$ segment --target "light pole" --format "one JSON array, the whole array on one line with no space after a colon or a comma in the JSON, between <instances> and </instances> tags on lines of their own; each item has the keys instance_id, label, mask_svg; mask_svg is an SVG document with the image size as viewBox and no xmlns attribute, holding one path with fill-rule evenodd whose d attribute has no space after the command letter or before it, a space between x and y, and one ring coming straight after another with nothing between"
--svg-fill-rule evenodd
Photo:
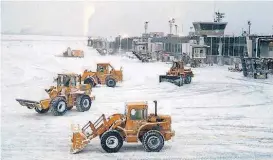
<instances>
[{"instance_id":1,"label":"light pole","mask_svg":"<svg viewBox=\"0 0 273 160\"><path fill-rule=\"evenodd\" d=\"M182 33L183 35L183 24L181 25Z\"/></svg>"},{"instance_id":2,"label":"light pole","mask_svg":"<svg viewBox=\"0 0 273 160\"><path fill-rule=\"evenodd\" d=\"M248 21L249 30L248 31L249 36L250 35L251 23L251 21Z\"/></svg>"},{"instance_id":3,"label":"light pole","mask_svg":"<svg viewBox=\"0 0 273 160\"><path fill-rule=\"evenodd\" d=\"M175 19L173 17L172 19L167 22L169 22L170 30L170 34L172 34L172 27L175 22Z\"/></svg>"},{"instance_id":4,"label":"light pole","mask_svg":"<svg viewBox=\"0 0 273 160\"><path fill-rule=\"evenodd\" d=\"M193 34L193 27L190 27L190 31L192 37Z\"/></svg>"},{"instance_id":5,"label":"light pole","mask_svg":"<svg viewBox=\"0 0 273 160\"><path fill-rule=\"evenodd\" d=\"M271 37L273 37L273 24L272 27L272 33Z\"/></svg>"},{"instance_id":6,"label":"light pole","mask_svg":"<svg viewBox=\"0 0 273 160\"><path fill-rule=\"evenodd\" d=\"M126 38L127 38L127 48L126 46L128 52L129 50L128 39L128 35Z\"/></svg>"},{"instance_id":7,"label":"light pole","mask_svg":"<svg viewBox=\"0 0 273 160\"><path fill-rule=\"evenodd\" d=\"M176 33L175 32L176 36L176 42L177 40L176 45L177 46L178 46L178 25L175 25L175 29ZM178 47L174 47L176 48L174 48L175 52L179 52L177 51L178 49Z\"/></svg>"},{"instance_id":8,"label":"light pole","mask_svg":"<svg viewBox=\"0 0 273 160\"><path fill-rule=\"evenodd\" d=\"M119 35L119 54L121 54L121 35Z\"/></svg>"},{"instance_id":9,"label":"light pole","mask_svg":"<svg viewBox=\"0 0 273 160\"><path fill-rule=\"evenodd\" d=\"M150 22L147 21L145 22L144 23L145 34L147 34L148 24Z\"/></svg>"},{"instance_id":10,"label":"light pole","mask_svg":"<svg viewBox=\"0 0 273 160\"><path fill-rule=\"evenodd\" d=\"M178 31L177 28L178 30L178 25L175 25L176 35L178 35Z\"/></svg>"}]
</instances>

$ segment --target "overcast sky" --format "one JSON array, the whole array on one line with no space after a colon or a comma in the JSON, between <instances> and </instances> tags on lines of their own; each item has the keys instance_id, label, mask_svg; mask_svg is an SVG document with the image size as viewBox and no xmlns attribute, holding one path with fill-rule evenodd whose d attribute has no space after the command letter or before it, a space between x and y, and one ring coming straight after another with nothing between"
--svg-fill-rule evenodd
<instances>
[{"instance_id":1,"label":"overcast sky","mask_svg":"<svg viewBox=\"0 0 273 160\"><path fill-rule=\"evenodd\" d=\"M117 2L97 2L71 1L18 1L4 1L1 5L2 14L1 15L1 28L2 32L58 34L69 35L82 35L86 34L94 36L115 36L119 34L132 36L139 35L144 32L144 22L149 21L148 31L158 31L169 32L168 20L171 18L176 18L176 23L179 27L179 33L182 34L182 24L183 26L183 34L186 35L192 25L192 21L212 21L214 10L227 13L224 21L228 22L226 30L226 34L240 34L243 27L247 30L247 21L251 19L252 25L252 31L256 33L272 34L273 20L273 1L240 1L242 2L229 1L225 2L221 1L205 1L193 2L189 1L173 2L168 1L162 2L157 2L153 1L147 2L139 1Z\"/></svg>"}]
</instances>

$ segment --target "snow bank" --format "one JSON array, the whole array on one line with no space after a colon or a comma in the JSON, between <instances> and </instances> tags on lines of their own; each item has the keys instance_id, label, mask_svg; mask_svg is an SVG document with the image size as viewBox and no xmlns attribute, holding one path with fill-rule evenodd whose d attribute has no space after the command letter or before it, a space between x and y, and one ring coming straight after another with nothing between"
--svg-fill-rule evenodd
<instances>
[{"instance_id":1,"label":"snow bank","mask_svg":"<svg viewBox=\"0 0 273 160\"><path fill-rule=\"evenodd\" d=\"M84 39L69 39L65 37L21 36L4 37L2 44L2 50L1 91L2 95L1 110L1 117L2 159L9 160L18 159L22 160L37 159L82 159L150 159L154 158L161 159L273 159L273 142L272 138L273 122L273 78L266 80L256 80L243 77L241 73L228 72L227 67L220 67L214 66L210 67L193 69L195 76L191 84L178 87L168 83L158 83L158 75L166 73L170 65L165 63L144 63L124 57L114 56L99 56L95 50L86 47ZM176 132L176 136L170 141L165 143L164 149L158 153L145 153L141 144L124 144L119 153L111 154L105 153L100 145L99 139L94 139L82 153L73 155L69 153L69 136L71 136L70 123L78 123L82 126L90 120L94 121L103 113L108 116L114 113L124 113L124 102L140 100L149 101L149 111L154 112L152 100L158 100L158 113L163 114L171 114L173 123L172 127ZM53 84L53 77L59 72L75 72L80 73L86 68L94 70L97 62L110 62L116 68L124 67L124 82L115 88L109 88L102 86L93 89L93 94L97 96L89 112L80 113L73 109L65 115L60 117L55 117L50 114L40 115L34 111L21 106L16 102L14 98L25 98L33 100L38 100L48 97L43 90ZM55 56L71 45L77 48L83 49L85 53L85 58L64 58Z\"/></svg>"}]
</instances>

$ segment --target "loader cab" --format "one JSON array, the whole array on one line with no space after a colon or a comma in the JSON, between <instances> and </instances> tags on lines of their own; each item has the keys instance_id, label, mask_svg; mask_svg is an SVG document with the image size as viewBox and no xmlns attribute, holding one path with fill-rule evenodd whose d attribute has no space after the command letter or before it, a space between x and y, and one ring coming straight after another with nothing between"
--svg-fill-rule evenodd
<instances>
[{"instance_id":1,"label":"loader cab","mask_svg":"<svg viewBox=\"0 0 273 160\"><path fill-rule=\"evenodd\" d=\"M170 70L170 74L173 74L178 72L179 73L185 72L184 71L184 66L183 62L174 61L172 66Z\"/></svg>"},{"instance_id":2,"label":"loader cab","mask_svg":"<svg viewBox=\"0 0 273 160\"><path fill-rule=\"evenodd\" d=\"M141 127L142 123L142 122L146 122L148 117L148 104L145 102L129 102L131 103L127 103L126 106L125 115L127 120L126 121L125 128L128 133L134 135L136 135L138 131L139 127Z\"/></svg>"},{"instance_id":3,"label":"loader cab","mask_svg":"<svg viewBox=\"0 0 273 160\"><path fill-rule=\"evenodd\" d=\"M129 119L132 120L146 120L147 118L147 108L133 108L132 110L131 108Z\"/></svg>"},{"instance_id":4,"label":"loader cab","mask_svg":"<svg viewBox=\"0 0 273 160\"><path fill-rule=\"evenodd\" d=\"M177 67L177 62L173 62L171 69L176 69Z\"/></svg>"},{"instance_id":5,"label":"loader cab","mask_svg":"<svg viewBox=\"0 0 273 160\"><path fill-rule=\"evenodd\" d=\"M183 69L184 67L183 62L173 62L173 64L171 68L174 69Z\"/></svg>"},{"instance_id":6,"label":"loader cab","mask_svg":"<svg viewBox=\"0 0 273 160\"><path fill-rule=\"evenodd\" d=\"M64 74L59 74L57 78L57 86L60 87L68 87L70 86L75 87L77 86L77 82L80 80L78 79L79 77L78 75L70 74L72 75Z\"/></svg>"},{"instance_id":7,"label":"loader cab","mask_svg":"<svg viewBox=\"0 0 273 160\"><path fill-rule=\"evenodd\" d=\"M102 74L108 74L109 72L109 64L107 63L98 63L97 66L97 73Z\"/></svg>"}]
</instances>

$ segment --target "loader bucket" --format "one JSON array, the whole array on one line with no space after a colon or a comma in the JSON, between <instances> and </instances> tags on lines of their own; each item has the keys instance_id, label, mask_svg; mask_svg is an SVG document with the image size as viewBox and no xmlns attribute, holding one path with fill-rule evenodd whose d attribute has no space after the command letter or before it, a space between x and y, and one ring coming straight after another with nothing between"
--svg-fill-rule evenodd
<instances>
[{"instance_id":1,"label":"loader bucket","mask_svg":"<svg viewBox=\"0 0 273 160\"><path fill-rule=\"evenodd\" d=\"M178 86L182 86L183 84L183 77L182 76L178 76L164 75L160 75L159 78L159 82L169 82L174 84Z\"/></svg>"},{"instance_id":2,"label":"loader bucket","mask_svg":"<svg viewBox=\"0 0 273 160\"><path fill-rule=\"evenodd\" d=\"M16 101L17 101L21 104L19 105L25 106L30 109L32 109L36 107L40 107L40 103L36 101L27 100L21 99L16 99Z\"/></svg>"},{"instance_id":3,"label":"loader bucket","mask_svg":"<svg viewBox=\"0 0 273 160\"><path fill-rule=\"evenodd\" d=\"M72 142L70 152L74 154L79 152L83 150L89 142L90 141L79 128L79 126L76 130L72 124L72 131L73 133L71 141Z\"/></svg>"}]
</instances>

